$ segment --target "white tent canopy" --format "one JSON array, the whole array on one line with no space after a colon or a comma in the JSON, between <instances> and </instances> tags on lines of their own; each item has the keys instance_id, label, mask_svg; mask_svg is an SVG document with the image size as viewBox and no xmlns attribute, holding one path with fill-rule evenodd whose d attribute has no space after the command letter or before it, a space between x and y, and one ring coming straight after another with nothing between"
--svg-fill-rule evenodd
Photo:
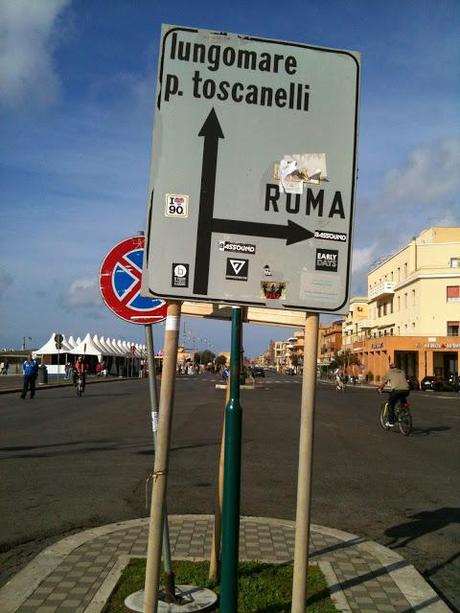
<instances>
[{"instance_id":1,"label":"white tent canopy","mask_svg":"<svg viewBox=\"0 0 460 613\"><path fill-rule=\"evenodd\" d=\"M62 347L59 351L56 347L56 344L54 338L57 333L53 332L47 342L41 347L34 352L37 355L52 355L70 353L70 347L65 340L65 336L62 343Z\"/></svg>"},{"instance_id":2,"label":"white tent canopy","mask_svg":"<svg viewBox=\"0 0 460 613\"><path fill-rule=\"evenodd\" d=\"M74 348L76 345L77 344L72 335L67 339L67 342L70 347L70 348Z\"/></svg>"},{"instance_id":3,"label":"white tent canopy","mask_svg":"<svg viewBox=\"0 0 460 613\"><path fill-rule=\"evenodd\" d=\"M59 357L45 360L49 374L64 374L64 363L69 360L70 355L74 356L78 355L95 356L100 363L107 357L120 358L133 357L139 359L145 357L146 346L142 344L119 339L119 340L87 333L82 340L79 336L76 341L71 334L67 339L63 334L62 348L58 350L55 343L55 331L50 336L50 337L44 345L33 353L42 358L45 356L62 356L61 364L55 362L60 362ZM134 352L131 352L131 347L135 347ZM75 361L71 357L70 361Z\"/></svg>"},{"instance_id":4,"label":"white tent canopy","mask_svg":"<svg viewBox=\"0 0 460 613\"><path fill-rule=\"evenodd\" d=\"M71 354L89 355L98 356L99 358L103 356L101 348L92 340L91 334L87 333L83 340L72 350Z\"/></svg>"}]
</instances>

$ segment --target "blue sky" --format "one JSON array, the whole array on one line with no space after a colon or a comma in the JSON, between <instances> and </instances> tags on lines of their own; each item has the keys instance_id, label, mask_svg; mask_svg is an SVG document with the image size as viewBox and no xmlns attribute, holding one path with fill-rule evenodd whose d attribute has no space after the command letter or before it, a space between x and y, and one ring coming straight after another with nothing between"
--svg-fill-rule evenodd
<instances>
[{"instance_id":1,"label":"blue sky","mask_svg":"<svg viewBox=\"0 0 460 613\"><path fill-rule=\"evenodd\" d=\"M352 292L364 293L367 266L378 257L395 249L428 225L460 225L460 152L459 129L460 3L456 0L308 0L285 3L235 0L226 4L206 1L51 0L0 0L0 347L19 346L23 336L31 336L34 347L43 343L53 330L77 336L89 332L142 341L144 329L118 320L101 302L96 284L101 261L114 244L144 228L156 71L161 23L169 23L361 51L362 55L359 154ZM230 324L187 318L184 323L196 338L207 338L216 351L229 349ZM245 353L255 355L266 348L270 339L288 338L289 329L251 326L245 327ZM161 347L163 326L155 326L155 346Z\"/></svg>"}]
</instances>

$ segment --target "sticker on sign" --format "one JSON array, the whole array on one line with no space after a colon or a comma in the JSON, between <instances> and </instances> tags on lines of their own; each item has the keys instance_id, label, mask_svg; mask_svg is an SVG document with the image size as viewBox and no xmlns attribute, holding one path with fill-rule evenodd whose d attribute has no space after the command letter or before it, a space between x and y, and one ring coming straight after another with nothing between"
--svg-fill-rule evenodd
<instances>
[{"instance_id":1,"label":"sticker on sign","mask_svg":"<svg viewBox=\"0 0 460 613\"><path fill-rule=\"evenodd\" d=\"M188 218L188 195L166 194L165 216L169 217L182 218Z\"/></svg>"}]
</instances>

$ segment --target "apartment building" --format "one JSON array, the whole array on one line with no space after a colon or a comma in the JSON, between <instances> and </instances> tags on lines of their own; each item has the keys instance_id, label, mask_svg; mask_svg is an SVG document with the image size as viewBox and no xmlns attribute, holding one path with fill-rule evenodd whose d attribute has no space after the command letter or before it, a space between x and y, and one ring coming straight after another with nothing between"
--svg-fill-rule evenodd
<instances>
[{"instance_id":1,"label":"apartment building","mask_svg":"<svg viewBox=\"0 0 460 613\"><path fill-rule=\"evenodd\" d=\"M342 320L336 320L329 324L321 325L319 331L318 366L328 366L333 362L335 354L342 350Z\"/></svg>"},{"instance_id":2,"label":"apartment building","mask_svg":"<svg viewBox=\"0 0 460 613\"><path fill-rule=\"evenodd\" d=\"M450 373L458 373L460 346L460 227L431 227L422 232L405 246L394 254L380 259L369 271L368 278L367 319L353 320L354 311L345 328L351 331L350 326L356 326L350 338L353 351L364 366L364 373L372 373L377 381L387 369L389 362L394 362L405 370L407 374L422 378L427 375L436 375L445 377ZM362 304L357 297L355 305Z\"/></svg>"},{"instance_id":3,"label":"apartment building","mask_svg":"<svg viewBox=\"0 0 460 613\"><path fill-rule=\"evenodd\" d=\"M365 296L357 296L350 299L349 311L342 323L342 351L351 351L353 348L353 344L366 337L365 328L362 327L365 326L369 318L368 307L368 298Z\"/></svg>"}]
</instances>

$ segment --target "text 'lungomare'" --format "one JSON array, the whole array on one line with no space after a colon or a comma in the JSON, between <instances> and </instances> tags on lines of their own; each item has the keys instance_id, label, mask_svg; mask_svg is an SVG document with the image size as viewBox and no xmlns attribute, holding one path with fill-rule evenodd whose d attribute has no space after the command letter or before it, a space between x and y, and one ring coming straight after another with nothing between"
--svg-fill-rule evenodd
<instances>
[{"instance_id":1,"label":"text 'lungomare'","mask_svg":"<svg viewBox=\"0 0 460 613\"><path fill-rule=\"evenodd\" d=\"M282 76L295 77L298 68L296 58L291 55L255 51L247 48L228 45L198 43L181 40L176 31L171 36L167 52L167 62L185 62L193 64L196 68L192 73L190 83L183 83L177 74L169 72L162 77L162 85L161 101L168 102L185 94L197 99L212 100L287 109L299 111L308 111L310 100L310 85L293 80L284 87L278 87L242 82L247 73L262 73ZM208 75L227 68L242 70L242 80L220 80Z\"/></svg>"}]
</instances>

